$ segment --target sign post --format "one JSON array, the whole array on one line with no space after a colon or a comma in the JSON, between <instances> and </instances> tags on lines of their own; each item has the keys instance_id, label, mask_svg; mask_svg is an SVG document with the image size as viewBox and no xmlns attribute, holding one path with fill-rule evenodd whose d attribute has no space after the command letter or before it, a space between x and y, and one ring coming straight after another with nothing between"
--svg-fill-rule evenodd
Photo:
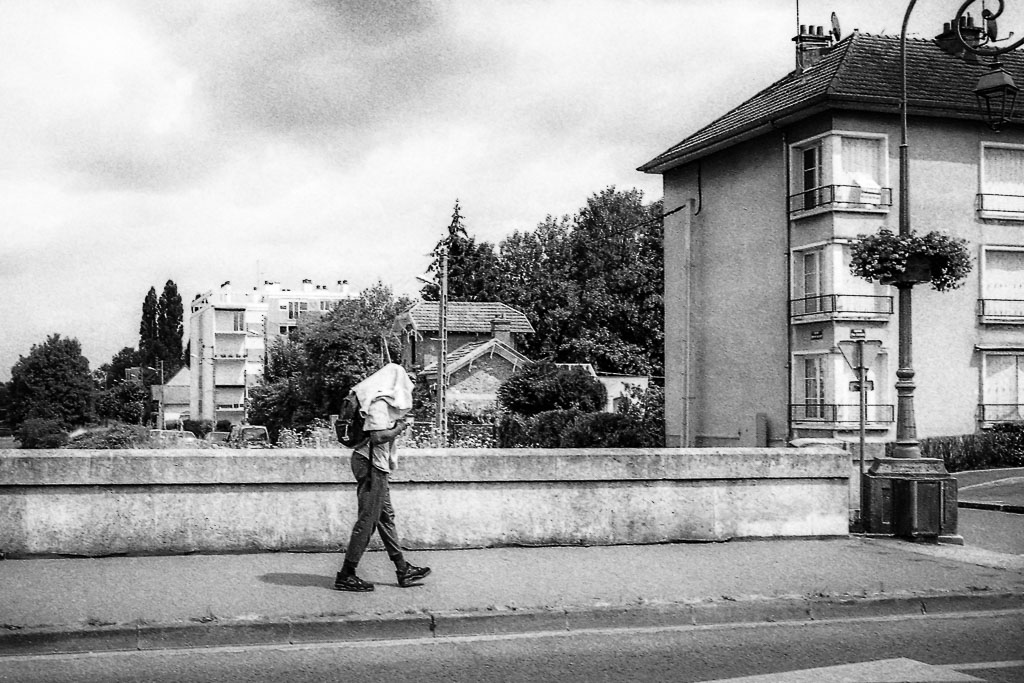
<instances>
[{"instance_id":1,"label":"sign post","mask_svg":"<svg viewBox=\"0 0 1024 683\"><path fill-rule=\"evenodd\" d=\"M867 340L864 329L853 329L851 333L851 339L838 342L839 348L848 364L857 374L856 388L859 394L859 461L860 473L863 478L866 434L867 396L868 387L867 372L870 365L879 352L882 344L881 340Z\"/></svg>"}]
</instances>

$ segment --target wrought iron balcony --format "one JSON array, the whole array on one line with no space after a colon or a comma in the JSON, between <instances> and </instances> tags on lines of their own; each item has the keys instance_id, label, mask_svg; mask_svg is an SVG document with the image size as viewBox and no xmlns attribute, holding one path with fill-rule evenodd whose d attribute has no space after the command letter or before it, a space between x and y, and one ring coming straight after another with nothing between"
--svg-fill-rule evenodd
<instances>
[{"instance_id":1,"label":"wrought iron balcony","mask_svg":"<svg viewBox=\"0 0 1024 683\"><path fill-rule=\"evenodd\" d=\"M1024 322L1024 300L1014 299L978 299L978 313L983 322Z\"/></svg>"},{"instance_id":2,"label":"wrought iron balcony","mask_svg":"<svg viewBox=\"0 0 1024 683\"><path fill-rule=\"evenodd\" d=\"M1024 421L1024 404L979 404L979 421L985 423L1008 422Z\"/></svg>"},{"instance_id":3,"label":"wrought iron balcony","mask_svg":"<svg viewBox=\"0 0 1024 683\"><path fill-rule=\"evenodd\" d=\"M790 404L790 417L793 422L810 422L840 425L857 425L860 421L860 404L844 404L804 403L804 404ZM895 410L893 404L868 404L866 408L865 423L886 424L894 422Z\"/></svg>"},{"instance_id":4,"label":"wrought iron balcony","mask_svg":"<svg viewBox=\"0 0 1024 683\"><path fill-rule=\"evenodd\" d=\"M856 185L825 185L790 195L789 200L789 212L792 214L817 208L846 209L886 209L892 205L892 188L879 188L875 190L866 189Z\"/></svg>"},{"instance_id":5,"label":"wrought iron balcony","mask_svg":"<svg viewBox=\"0 0 1024 683\"><path fill-rule=\"evenodd\" d=\"M976 209L985 217L1008 220L1024 220L1024 196L987 193L978 193L976 197Z\"/></svg>"},{"instance_id":6,"label":"wrought iron balcony","mask_svg":"<svg viewBox=\"0 0 1024 683\"><path fill-rule=\"evenodd\" d=\"M881 295L826 294L790 300L790 314L792 318L821 315L832 317L856 318L861 317L875 317L881 315L891 315L893 311L893 297Z\"/></svg>"}]
</instances>

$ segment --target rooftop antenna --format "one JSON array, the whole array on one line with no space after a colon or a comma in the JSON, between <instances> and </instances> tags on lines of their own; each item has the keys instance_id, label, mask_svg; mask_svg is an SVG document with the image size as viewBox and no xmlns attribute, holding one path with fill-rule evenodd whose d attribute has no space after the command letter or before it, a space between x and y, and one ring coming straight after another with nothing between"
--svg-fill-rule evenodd
<instances>
[{"instance_id":1,"label":"rooftop antenna","mask_svg":"<svg viewBox=\"0 0 1024 683\"><path fill-rule=\"evenodd\" d=\"M796 12L796 31L795 36L801 36L800 25L800 9L799 0L795 0ZM796 66L799 71L800 65L800 61L799 50L795 51Z\"/></svg>"},{"instance_id":2,"label":"rooftop antenna","mask_svg":"<svg viewBox=\"0 0 1024 683\"><path fill-rule=\"evenodd\" d=\"M842 35L838 16L835 12L831 12L831 25L832 29L831 32L834 38L834 42L838 42L841 38Z\"/></svg>"}]
</instances>

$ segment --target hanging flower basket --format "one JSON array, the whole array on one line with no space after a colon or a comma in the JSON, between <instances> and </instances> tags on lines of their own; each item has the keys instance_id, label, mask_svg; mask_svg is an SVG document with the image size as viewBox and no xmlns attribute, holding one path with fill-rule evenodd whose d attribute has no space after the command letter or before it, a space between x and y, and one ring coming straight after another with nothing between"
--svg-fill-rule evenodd
<instances>
[{"instance_id":1,"label":"hanging flower basket","mask_svg":"<svg viewBox=\"0 0 1024 683\"><path fill-rule=\"evenodd\" d=\"M927 281L937 292L959 288L972 268L971 259L966 240L954 237L935 231L923 235L913 234L903 237L883 227L879 232L871 235L859 235L852 248L851 272L861 278L879 283L910 286Z\"/></svg>"}]
</instances>

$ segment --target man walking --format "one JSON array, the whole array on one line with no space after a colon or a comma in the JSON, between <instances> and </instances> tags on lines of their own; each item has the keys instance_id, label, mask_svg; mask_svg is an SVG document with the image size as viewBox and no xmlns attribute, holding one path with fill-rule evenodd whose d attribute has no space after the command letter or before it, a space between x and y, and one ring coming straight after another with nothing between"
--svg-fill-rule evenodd
<instances>
[{"instance_id":1,"label":"man walking","mask_svg":"<svg viewBox=\"0 0 1024 683\"><path fill-rule=\"evenodd\" d=\"M364 417L364 428L370 438L354 449L351 458L351 467L357 483L357 516L346 551L344 563L336 578L334 586L337 590L363 592L374 590L374 585L358 577L355 572L375 528L378 533L389 557L395 565L399 586L408 587L430 574L430 568L411 565L404 558L398 539L389 489L389 475L397 466L397 437L409 426L405 419L412 406L412 383L402 366L391 363L353 387Z\"/></svg>"}]
</instances>

